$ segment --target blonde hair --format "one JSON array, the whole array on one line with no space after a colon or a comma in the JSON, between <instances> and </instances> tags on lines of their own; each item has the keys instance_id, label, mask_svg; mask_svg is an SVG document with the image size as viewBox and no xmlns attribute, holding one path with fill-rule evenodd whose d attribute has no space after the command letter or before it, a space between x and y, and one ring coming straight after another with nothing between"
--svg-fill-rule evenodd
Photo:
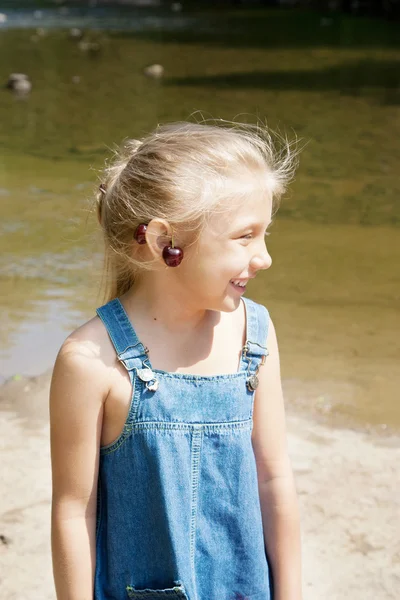
<instances>
[{"instance_id":1,"label":"blonde hair","mask_svg":"<svg viewBox=\"0 0 400 600\"><path fill-rule=\"evenodd\" d=\"M237 185L239 173L245 171L254 177L254 185L261 185L261 191L272 197L275 212L288 184L293 178L297 165L297 140L291 141L277 133L273 133L264 125L253 125L217 120L211 124L203 123L178 122L159 126L153 132L139 140L127 140L122 148L116 149L113 161L106 166L101 176L101 185L96 195L97 212L105 240L105 282L107 300L120 296L132 286L140 270L152 268L152 263L143 261L138 244L133 244L135 231L140 223L148 223L154 218L166 219L179 239L179 234L200 233L210 215L220 210L222 199L229 198L231 206L234 201L244 202L248 193Z\"/></svg>"}]
</instances>

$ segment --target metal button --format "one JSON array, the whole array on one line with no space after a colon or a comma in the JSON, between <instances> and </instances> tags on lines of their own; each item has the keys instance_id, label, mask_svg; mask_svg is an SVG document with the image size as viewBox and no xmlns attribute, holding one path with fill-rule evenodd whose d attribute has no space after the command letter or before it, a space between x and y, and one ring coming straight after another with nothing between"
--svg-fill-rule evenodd
<instances>
[{"instance_id":1,"label":"metal button","mask_svg":"<svg viewBox=\"0 0 400 600\"><path fill-rule=\"evenodd\" d=\"M158 380L154 379L155 380L151 383L146 383L146 388L150 391L155 391L158 389L159 385L159 384Z\"/></svg>"},{"instance_id":2,"label":"metal button","mask_svg":"<svg viewBox=\"0 0 400 600\"><path fill-rule=\"evenodd\" d=\"M143 368L145 369L139 369L137 370L137 374L140 379L145 382L147 382L151 381L155 379L155 376L152 370L148 368Z\"/></svg>"},{"instance_id":3,"label":"metal button","mask_svg":"<svg viewBox=\"0 0 400 600\"><path fill-rule=\"evenodd\" d=\"M259 380L257 376L257 375L254 374L247 378L246 382L247 386L250 391L255 391L257 388L259 384Z\"/></svg>"}]
</instances>

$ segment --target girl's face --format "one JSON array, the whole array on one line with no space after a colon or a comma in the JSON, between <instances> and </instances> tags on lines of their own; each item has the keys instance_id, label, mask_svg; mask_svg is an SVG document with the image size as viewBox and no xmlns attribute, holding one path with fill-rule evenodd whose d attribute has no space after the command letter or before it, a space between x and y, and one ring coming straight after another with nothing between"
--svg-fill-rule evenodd
<instances>
[{"instance_id":1,"label":"girl's face","mask_svg":"<svg viewBox=\"0 0 400 600\"><path fill-rule=\"evenodd\" d=\"M271 222L272 200L260 194L248 199L242 206L231 208L226 204L221 211L212 216L197 242L188 248L179 270L179 278L185 298L195 307L230 312L237 308L246 289L246 283L257 275L260 270L270 268L272 260L266 247L267 228Z\"/></svg>"}]
</instances>

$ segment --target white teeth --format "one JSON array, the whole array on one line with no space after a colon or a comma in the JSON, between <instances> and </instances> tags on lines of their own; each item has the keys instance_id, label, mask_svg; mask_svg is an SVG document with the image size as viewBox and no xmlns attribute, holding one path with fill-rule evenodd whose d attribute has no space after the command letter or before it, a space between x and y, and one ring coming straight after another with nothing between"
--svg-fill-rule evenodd
<instances>
[{"instance_id":1,"label":"white teeth","mask_svg":"<svg viewBox=\"0 0 400 600\"><path fill-rule=\"evenodd\" d=\"M247 282L243 282L239 280L231 280L231 282L235 285L242 287L245 287L246 283Z\"/></svg>"}]
</instances>

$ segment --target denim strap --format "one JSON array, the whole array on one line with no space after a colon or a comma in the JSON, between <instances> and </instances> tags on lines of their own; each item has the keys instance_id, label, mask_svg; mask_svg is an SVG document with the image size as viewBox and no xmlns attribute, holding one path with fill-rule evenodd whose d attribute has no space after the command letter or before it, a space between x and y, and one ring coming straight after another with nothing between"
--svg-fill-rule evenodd
<instances>
[{"instance_id":1,"label":"denim strap","mask_svg":"<svg viewBox=\"0 0 400 600\"><path fill-rule=\"evenodd\" d=\"M246 340L248 347L248 354L260 357L268 355L268 350L266 346L266 342L268 334L269 322L269 312L263 305L259 304L248 298L242 297L245 303L247 316L247 331Z\"/></svg>"},{"instance_id":2,"label":"denim strap","mask_svg":"<svg viewBox=\"0 0 400 600\"><path fill-rule=\"evenodd\" d=\"M129 371L138 368L142 368L144 360L148 357L144 345L140 342L123 306L117 297L95 311L105 326L117 354L118 359L125 367Z\"/></svg>"}]
</instances>

